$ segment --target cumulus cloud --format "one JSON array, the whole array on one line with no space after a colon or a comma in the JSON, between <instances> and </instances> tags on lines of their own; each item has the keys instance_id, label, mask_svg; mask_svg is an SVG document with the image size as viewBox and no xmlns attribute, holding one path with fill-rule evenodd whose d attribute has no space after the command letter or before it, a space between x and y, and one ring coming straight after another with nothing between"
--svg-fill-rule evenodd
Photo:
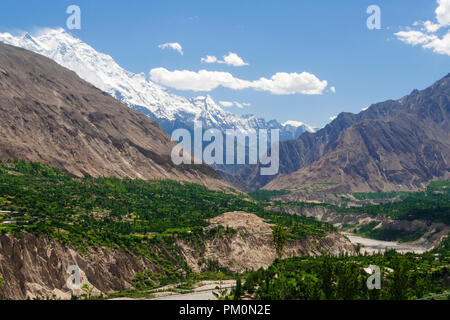
<instances>
[{"instance_id":1,"label":"cumulus cloud","mask_svg":"<svg viewBox=\"0 0 450 320\"><path fill-rule=\"evenodd\" d=\"M438 5L439 5L435 12L436 12L436 16L438 21L441 26L446 26L450 25L450 0L438 0Z\"/></svg>"},{"instance_id":2,"label":"cumulus cloud","mask_svg":"<svg viewBox=\"0 0 450 320\"><path fill-rule=\"evenodd\" d=\"M216 56L211 56L207 55L205 58L201 58L201 62L211 64L216 63L220 64L224 64L237 67L246 66L250 65L248 63L244 62L244 60L235 53L229 52L229 54L224 56L223 55L223 60L219 60Z\"/></svg>"},{"instance_id":3,"label":"cumulus cloud","mask_svg":"<svg viewBox=\"0 0 450 320\"><path fill-rule=\"evenodd\" d=\"M225 64L237 67L244 66L248 66L249 64L245 62L244 61L244 60L235 53L229 52L230 53L222 58L224 59L222 63L226 63Z\"/></svg>"},{"instance_id":4,"label":"cumulus cloud","mask_svg":"<svg viewBox=\"0 0 450 320\"><path fill-rule=\"evenodd\" d=\"M170 71L164 68L155 68L150 71L150 76L153 81L172 88L180 90L201 91L207 92L215 89L220 86L235 90L252 89L260 91L266 91L276 95L289 95L294 94L315 95L322 94L328 84L326 80L320 80L314 75L306 72L298 73L277 73L269 79L263 77L258 80L252 81L245 80L234 77L231 73L214 71L201 70L197 72L186 70L180 70Z\"/></svg>"},{"instance_id":5,"label":"cumulus cloud","mask_svg":"<svg viewBox=\"0 0 450 320\"><path fill-rule=\"evenodd\" d=\"M448 31L447 34L440 38L437 37L431 41L423 45L423 47L428 49L432 49L435 53L449 55L450 57L450 31Z\"/></svg>"},{"instance_id":6,"label":"cumulus cloud","mask_svg":"<svg viewBox=\"0 0 450 320\"><path fill-rule=\"evenodd\" d=\"M423 23L424 27L428 33L433 33L439 30L441 26L440 24L434 23L430 21L427 21Z\"/></svg>"},{"instance_id":7,"label":"cumulus cloud","mask_svg":"<svg viewBox=\"0 0 450 320\"><path fill-rule=\"evenodd\" d=\"M217 57L213 56L206 56L206 58L201 58L201 62L208 63L208 64L217 63L218 60Z\"/></svg>"},{"instance_id":8,"label":"cumulus cloud","mask_svg":"<svg viewBox=\"0 0 450 320\"><path fill-rule=\"evenodd\" d=\"M423 33L424 32L413 30L409 30L411 31L402 31L398 32L395 34L398 38L401 41L414 46L416 45L423 44L427 43L436 38L438 38L436 36Z\"/></svg>"},{"instance_id":9,"label":"cumulus cloud","mask_svg":"<svg viewBox=\"0 0 450 320\"><path fill-rule=\"evenodd\" d=\"M231 107L235 104L233 102L225 101L220 101L219 103L224 107Z\"/></svg>"},{"instance_id":10,"label":"cumulus cloud","mask_svg":"<svg viewBox=\"0 0 450 320\"><path fill-rule=\"evenodd\" d=\"M175 42L176 43L165 43L158 46L158 48L162 49L166 49L168 48L176 51L182 55L185 53L183 53L183 49L182 47L179 43Z\"/></svg>"},{"instance_id":11,"label":"cumulus cloud","mask_svg":"<svg viewBox=\"0 0 450 320\"><path fill-rule=\"evenodd\" d=\"M436 22L429 21L421 22L416 21L412 26L417 27L423 26L418 30L416 30L409 28L405 31L401 31L394 34L400 41L413 46L421 45L423 48L432 50L436 53L441 54L450 55L450 30L442 37L436 34L439 29L450 27L450 0L437 0L438 7L435 12L436 14Z\"/></svg>"},{"instance_id":12,"label":"cumulus cloud","mask_svg":"<svg viewBox=\"0 0 450 320\"><path fill-rule=\"evenodd\" d=\"M326 80L321 81L314 75L307 72L297 73L289 73L279 72L272 76L271 79L262 78L252 83L252 87L257 90L268 91L276 95L289 95L294 94L315 95L322 94L328 84Z\"/></svg>"},{"instance_id":13,"label":"cumulus cloud","mask_svg":"<svg viewBox=\"0 0 450 320\"><path fill-rule=\"evenodd\" d=\"M330 90L332 93L336 93L336 89L333 85L331 88L330 86Z\"/></svg>"},{"instance_id":14,"label":"cumulus cloud","mask_svg":"<svg viewBox=\"0 0 450 320\"><path fill-rule=\"evenodd\" d=\"M236 78L231 74L227 72L224 72L201 70L197 72L185 70L180 70L170 71L164 68L155 68L150 71L150 76L152 80L159 83L179 90L200 91L208 92L220 86L236 90L244 89L249 87L251 83L247 81Z\"/></svg>"},{"instance_id":15,"label":"cumulus cloud","mask_svg":"<svg viewBox=\"0 0 450 320\"><path fill-rule=\"evenodd\" d=\"M335 120L337 117L338 116L332 116L328 119L331 121Z\"/></svg>"}]
</instances>

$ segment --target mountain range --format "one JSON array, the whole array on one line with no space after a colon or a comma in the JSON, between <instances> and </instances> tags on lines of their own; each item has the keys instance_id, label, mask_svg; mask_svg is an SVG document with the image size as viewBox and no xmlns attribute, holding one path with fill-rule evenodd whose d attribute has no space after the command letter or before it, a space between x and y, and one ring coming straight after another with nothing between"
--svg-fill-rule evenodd
<instances>
[{"instance_id":1,"label":"mountain range","mask_svg":"<svg viewBox=\"0 0 450 320\"><path fill-rule=\"evenodd\" d=\"M305 133L295 140L280 143L280 174L275 177L259 176L259 166L247 166L233 175L222 174L223 178L244 189L251 190L263 187L267 189L285 189L298 190L314 184L331 184L335 190L346 191L368 191L413 190L423 187L430 181L437 179L448 179L450 175L450 126L449 122L450 108L450 74L424 90L416 90L399 100L390 100L373 105L358 114L342 113L328 125L315 133Z\"/></svg>"},{"instance_id":2,"label":"mountain range","mask_svg":"<svg viewBox=\"0 0 450 320\"><path fill-rule=\"evenodd\" d=\"M155 122L139 112L129 108L104 92L78 77L75 73L65 68L48 58L20 48L0 43L0 137L0 160L19 159L42 163L61 169L74 176L111 177L151 180L168 179L198 183L214 189L219 189L228 187L209 166L203 165L175 166L171 160L171 152L175 144L165 132Z\"/></svg>"},{"instance_id":3,"label":"mountain range","mask_svg":"<svg viewBox=\"0 0 450 320\"><path fill-rule=\"evenodd\" d=\"M77 73L77 75L131 108L140 111L154 120L170 135L176 129L181 128L192 130L195 121L199 121L205 129L213 128L221 130L234 129L244 133L254 130L263 129L280 129L280 141L295 139L305 132L314 132L315 128L297 121L288 121L282 124L274 120L269 121L250 115L239 115L226 111L209 96L201 96L194 98L186 98L173 94L165 88L153 82L143 73L135 74L126 70L117 64L111 56L101 53L63 29L43 29L37 36L33 36L28 33L17 37L7 33L0 33L0 41L8 44L26 49L43 55L55 61L61 65Z\"/></svg>"},{"instance_id":4,"label":"mountain range","mask_svg":"<svg viewBox=\"0 0 450 320\"><path fill-rule=\"evenodd\" d=\"M47 30L34 38L28 34L18 37L7 34L0 34L1 41L39 53L59 63L99 89L104 91L130 108L136 110L154 120L168 133L177 128L192 129L194 121L201 121L204 128L235 129L244 133L251 130L272 128L281 130L280 157L280 174L276 176L260 176L260 165L250 165L215 168L222 179L240 189L250 191L262 188L298 190L316 184L328 184L339 191L367 191L414 190L423 187L433 179L445 179L449 178L450 138L449 116L450 100L450 76L445 77L423 91L416 90L399 100L390 100L373 105L358 114L344 112L322 129L316 130L299 122L291 121L281 124L274 120L269 122L253 116L241 116L225 111L209 95L190 99L178 96L147 79L144 74L133 74L120 67L110 56L100 53L62 29ZM125 168L113 173L120 176L140 177L140 174L124 174ZM148 129L140 128L132 134L140 134L156 126L150 120ZM164 143L170 143L170 139L163 131L150 135L154 137L164 134ZM204 167L210 177L217 180L217 176L210 167ZM45 78L47 73L42 71L37 79ZM163 154L169 155L169 150L165 146ZM31 157L31 160L39 160L43 157ZM63 92L69 98L72 92ZM16 148L20 147L22 142L14 144ZM20 84L15 83L14 93ZM39 99L33 97L34 101L42 103ZM162 174L154 176L160 178L166 175ZM20 114L25 120L28 115ZM91 169L94 175L96 166ZM150 174L143 176L154 177Z\"/></svg>"}]
</instances>

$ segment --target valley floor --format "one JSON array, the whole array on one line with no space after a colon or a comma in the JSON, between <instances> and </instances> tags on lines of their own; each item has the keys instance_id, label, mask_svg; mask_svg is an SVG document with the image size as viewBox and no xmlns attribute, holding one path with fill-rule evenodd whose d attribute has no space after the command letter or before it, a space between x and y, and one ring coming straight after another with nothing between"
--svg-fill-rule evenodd
<instances>
[{"instance_id":1,"label":"valley floor","mask_svg":"<svg viewBox=\"0 0 450 320\"><path fill-rule=\"evenodd\" d=\"M393 241L384 241L362 237L358 235L347 233L343 233L351 242L352 244L356 245L360 244L361 248L361 252L363 255L366 251L368 254L372 254L380 252L385 252L386 250L393 249L402 254L411 252L412 253L422 254L428 250L428 249L422 246L411 243L401 243Z\"/></svg>"}]
</instances>

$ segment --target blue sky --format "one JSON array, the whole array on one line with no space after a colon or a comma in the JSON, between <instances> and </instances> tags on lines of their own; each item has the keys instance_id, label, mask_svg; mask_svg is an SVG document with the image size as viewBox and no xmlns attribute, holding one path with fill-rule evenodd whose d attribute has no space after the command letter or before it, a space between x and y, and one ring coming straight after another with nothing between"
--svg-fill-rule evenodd
<instances>
[{"instance_id":1,"label":"blue sky","mask_svg":"<svg viewBox=\"0 0 450 320\"><path fill-rule=\"evenodd\" d=\"M264 77L269 79L278 72L295 73L309 72L329 84L322 94L314 95L293 94L277 95L270 92L251 89L235 90L221 87L208 92L217 101L237 101L252 104L242 109L233 107L228 110L238 113L250 113L278 121L297 120L316 126L322 126L329 122L329 118L343 111L357 112L373 103L402 97L416 88L423 89L450 72L450 57L419 45L413 46L399 40L395 33L412 26L415 21L436 21L437 2L433 0L354 0L338 1L332 0L300 1L266 0L188 1L174 0L81 1L2 0L0 4L0 32L32 31L42 27L65 27L67 18L66 9L71 3L80 6L82 13L82 29L70 31L99 51L109 54L124 68L136 73L149 71L156 68L197 71L201 69L231 73L234 77L251 81ZM250 65L238 67L221 64L206 64L199 60L211 54L219 59L230 52L236 53ZM381 30L369 30L366 25L368 5L377 4L381 9ZM183 46L183 56L173 50L157 48L159 44L177 42ZM205 95L205 92L182 91L173 89L175 93L187 96ZM332 85L336 88L336 93L329 92Z\"/></svg>"}]
</instances>

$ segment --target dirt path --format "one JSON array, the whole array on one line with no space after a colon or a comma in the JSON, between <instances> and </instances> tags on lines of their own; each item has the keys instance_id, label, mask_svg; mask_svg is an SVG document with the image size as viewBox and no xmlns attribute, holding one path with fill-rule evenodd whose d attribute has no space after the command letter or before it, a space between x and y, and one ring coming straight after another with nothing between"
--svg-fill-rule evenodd
<instances>
[{"instance_id":1,"label":"dirt path","mask_svg":"<svg viewBox=\"0 0 450 320\"><path fill-rule=\"evenodd\" d=\"M218 281L207 281L202 283L197 287L191 293L181 294L170 292L161 292L155 295L156 297L150 300L216 300L216 298L213 294L213 291L216 291L216 287L220 285ZM226 288L230 290L234 287L236 282L233 280L222 281L222 289Z\"/></svg>"},{"instance_id":2,"label":"dirt path","mask_svg":"<svg viewBox=\"0 0 450 320\"><path fill-rule=\"evenodd\" d=\"M125 298L127 297L112 299L115 300L216 300L216 298L213 294L214 291L216 291L216 287L219 286L219 281L203 281L198 283L196 287L192 292L183 294L169 291L164 291L175 287L178 285L172 285L161 288L158 292L154 293L154 298L148 299L143 299ZM236 282L235 280L227 280L222 282L222 289L228 288L230 292L230 289L235 286Z\"/></svg>"}]
</instances>

